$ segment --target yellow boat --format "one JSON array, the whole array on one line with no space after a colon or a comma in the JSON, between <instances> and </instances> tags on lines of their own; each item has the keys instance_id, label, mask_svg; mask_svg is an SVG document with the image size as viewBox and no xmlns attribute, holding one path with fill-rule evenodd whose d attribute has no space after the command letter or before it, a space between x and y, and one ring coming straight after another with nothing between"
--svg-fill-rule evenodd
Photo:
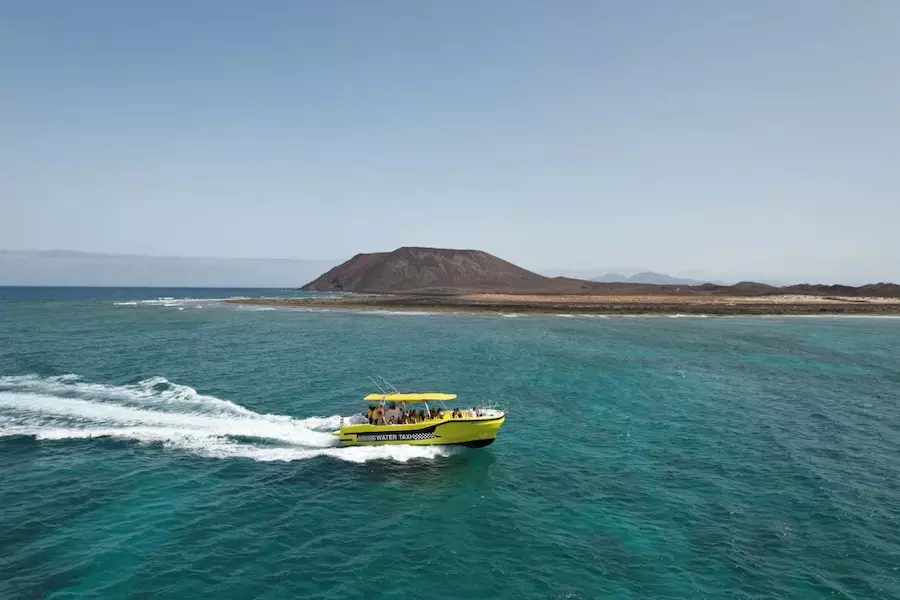
<instances>
[{"instance_id":1,"label":"yellow boat","mask_svg":"<svg viewBox=\"0 0 900 600\"><path fill-rule=\"evenodd\" d=\"M441 407L444 414L413 423L399 424L370 424L365 413L343 422L339 430L334 432L344 446L390 445L395 444L422 445L458 445L479 448L492 443L505 420L506 412L492 408L474 408L451 411ZM456 394L430 393L382 393L365 396L364 401L375 402L386 414L386 423L393 409L405 412L408 404L424 403L424 411L428 414L428 401L441 402L456 399ZM454 411L460 416L454 417Z\"/></svg>"}]
</instances>

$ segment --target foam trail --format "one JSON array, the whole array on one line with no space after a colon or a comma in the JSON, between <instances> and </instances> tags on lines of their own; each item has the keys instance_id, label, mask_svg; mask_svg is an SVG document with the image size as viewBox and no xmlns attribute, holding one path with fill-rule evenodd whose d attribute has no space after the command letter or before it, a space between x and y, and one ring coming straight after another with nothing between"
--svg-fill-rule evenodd
<instances>
[{"instance_id":1,"label":"foam trail","mask_svg":"<svg viewBox=\"0 0 900 600\"><path fill-rule=\"evenodd\" d=\"M81 440L95 438L110 438L162 445L167 448L215 458L246 458L259 461L292 461L327 456L352 462L364 462L377 459L404 461L416 458L433 458L449 454L449 448L410 446L391 446L339 448L336 438L329 433L339 427L342 417L338 415L297 419L284 415L261 414L226 400L198 393L190 387L172 383L161 377L146 379L132 385L116 386L84 382L74 375L41 378L35 375L0 377L0 437L29 436L39 440Z\"/></svg>"}]
</instances>

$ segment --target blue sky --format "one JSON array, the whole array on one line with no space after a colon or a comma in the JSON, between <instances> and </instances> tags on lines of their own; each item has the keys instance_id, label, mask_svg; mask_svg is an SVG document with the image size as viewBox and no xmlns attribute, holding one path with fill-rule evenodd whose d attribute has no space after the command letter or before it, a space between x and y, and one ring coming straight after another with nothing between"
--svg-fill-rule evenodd
<instances>
[{"instance_id":1,"label":"blue sky","mask_svg":"<svg viewBox=\"0 0 900 600\"><path fill-rule=\"evenodd\" d=\"M787 279L900 280L900 3L892 0L602 1L175 2L0 1L0 247L175 255L331 259L406 245L481 248L530 268L642 269L721 276L761 275Z\"/></svg>"}]
</instances>

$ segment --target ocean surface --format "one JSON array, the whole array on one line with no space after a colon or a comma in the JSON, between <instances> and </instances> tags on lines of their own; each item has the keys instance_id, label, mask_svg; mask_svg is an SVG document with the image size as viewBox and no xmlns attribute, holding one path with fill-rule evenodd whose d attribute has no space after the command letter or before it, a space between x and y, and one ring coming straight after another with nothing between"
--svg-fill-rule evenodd
<instances>
[{"instance_id":1,"label":"ocean surface","mask_svg":"<svg viewBox=\"0 0 900 600\"><path fill-rule=\"evenodd\" d=\"M747 318L592 317L244 308L219 301L233 295L298 295L290 290L0 289L0 598L360 598L900 598L900 320L888 318ZM494 402L510 410L496 443L486 448L457 450L414 447L335 448L330 434L341 418L364 409L363 395L374 390L368 376L383 376L405 391L454 391L465 404Z\"/></svg>"}]
</instances>

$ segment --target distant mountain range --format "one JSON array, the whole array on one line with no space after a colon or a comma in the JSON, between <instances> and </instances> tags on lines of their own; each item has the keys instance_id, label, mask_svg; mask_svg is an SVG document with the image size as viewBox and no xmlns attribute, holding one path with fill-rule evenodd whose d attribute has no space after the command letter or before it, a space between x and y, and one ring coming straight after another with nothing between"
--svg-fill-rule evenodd
<instances>
[{"instance_id":1,"label":"distant mountain range","mask_svg":"<svg viewBox=\"0 0 900 600\"><path fill-rule=\"evenodd\" d=\"M627 276L617 273L610 273L597 277L590 277L591 281L611 283L634 283L660 285L700 285L706 283L712 283L720 285L727 285L723 282L674 277L669 275L649 271L645 271L631 276Z\"/></svg>"},{"instance_id":2,"label":"distant mountain range","mask_svg":"<svg viewBox=\"0 0 900 600\"><path fill-rule=\"evenodd\" d=\"M64 286L112 286L181 287L296 287L299 282L307 281L333 266L337 261L283 259L259 259L147 256L91 253L72 251L18 251L0 250L0 285L35 286L53 285Z\"/></svg>"},{"instance_id":3,"label":"distant mountain range","mask_svg":"<svg viewBox=\"0 0 900 600\"><path fill-rule=\"evenodd\" d=\"M681 275L671 275L642 268L629 267L610 268L605 274L602 269L542 269L537 272L549 277L563 277L610 283L642 283L664 285L700 285L704 283L713 283L719 285L728 285L740 280L748 280L757 281L778 287L788 285L789 282L770 278L760 275L749 276L745 275L726 276L722 275L714 276L705 276L702 272L688 273Z\"/></svg>"}]
</instances>

